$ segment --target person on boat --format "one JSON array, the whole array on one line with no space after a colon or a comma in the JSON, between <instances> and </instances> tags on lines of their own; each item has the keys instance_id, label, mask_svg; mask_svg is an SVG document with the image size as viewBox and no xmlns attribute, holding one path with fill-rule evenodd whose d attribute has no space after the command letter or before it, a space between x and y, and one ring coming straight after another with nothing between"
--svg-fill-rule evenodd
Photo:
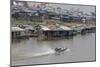
<instances>
[{"instance_id":1,"label":"person on boat","mask_svg":"<svg viewBox=\"0 0 100 67\"><path fill-rule=\"evenodd\" d=\"M55 51L61 53L59 52L63 52L68 49L66 48L55 48Z\"/></svg>"}]
</instances>

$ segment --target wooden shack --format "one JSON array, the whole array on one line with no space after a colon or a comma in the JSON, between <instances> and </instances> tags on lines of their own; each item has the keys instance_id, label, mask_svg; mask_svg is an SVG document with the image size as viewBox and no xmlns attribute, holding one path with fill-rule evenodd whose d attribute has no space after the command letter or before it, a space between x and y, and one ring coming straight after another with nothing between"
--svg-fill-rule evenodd
<instances>
[{"instance_id":1,"label":"wooden shack","mask_svg":"<svg viewBox=\"0 0 100 67\"><path fill-rule=\"evenodd\" d=\"M21 38L25 36L26 34L25 35L25 30L19 27L13 27L11 28L12 34L11 32L12 38Z\"/></svg>"},{"instance_id":2,"label":"wooden shack","mask_svg":"<svg viewBox=\"0 0 100 67\"><path fill-rule=\"evenodd\" d=\"M73 29L70 28L65 26L61 25L57 28L53 28L55 29L45 26L41 25L41 29L39 30L39 34L38 35L39 39L56 39L65 38L69 36L73 36Z\"/></svg>"}]
</instances>

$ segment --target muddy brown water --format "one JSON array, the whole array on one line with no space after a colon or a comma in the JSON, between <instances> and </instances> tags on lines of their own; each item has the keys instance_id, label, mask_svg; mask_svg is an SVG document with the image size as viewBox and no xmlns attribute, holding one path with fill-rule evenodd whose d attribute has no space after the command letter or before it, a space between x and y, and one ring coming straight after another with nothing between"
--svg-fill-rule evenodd
<instances>
[{"instance_id":1,"label":"muddy brown water","mask_svg":"<svg viewBox=\"0 0 100 67\"><path fill-rule=\"evenodd\" d=\"M72 38L67 39L55 40L42 41L38 41L36 38L32 37L28 38L30 39L25 39L13 40L11 44L11 65L23 65L38 64L53 63L67 62L71 62L86 61L91 61L95 60L95 33L88 33L90 34L81 35L77 35ZM55 51L54 50L56 47L61 48L67 48L69 49L59 55L55 55Z\"/></svg>"}]
</instances>

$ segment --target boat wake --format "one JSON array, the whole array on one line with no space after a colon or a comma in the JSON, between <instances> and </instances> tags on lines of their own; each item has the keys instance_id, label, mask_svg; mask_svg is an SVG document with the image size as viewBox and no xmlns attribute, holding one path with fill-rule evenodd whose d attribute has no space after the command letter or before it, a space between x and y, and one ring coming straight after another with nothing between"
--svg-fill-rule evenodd
<instances>
[{"instance_id":1,"label":"boat wake","mask_svg":"<svg viewBox=\"0 0 100 67\"><path fill-rule=\"evenodd\" d=\"M48 50L50 51L47 51L39 53L29 53L26 55L27 54L21 55L21 56L29 58L27 57L40 57L50 55L57 53L53 50ZM64 53L70 51L70 49L66 49L68 50L64 51Z\"/></svg>"},{"instance_id":2,"label":"boat wake","mask_svg":"<svg viewBox=\"0 0 100 67\"><path fill-rule=\"evenodd\" d=\"M46 47L45 49L41 48L43 49L39 49L41 50L37 52L31 52L33 51L29 52L23 53L16 55L16 60L20 59L20 60L24 59L35 58L47 56L51 55L55 55L56 53L56 51L48 47L49 48ZM64 53L70 51L70 49L67 49L63 52L61 53ZM41 51L41 52L40 53L40 51Z\"/></svg>"}]
</instances>

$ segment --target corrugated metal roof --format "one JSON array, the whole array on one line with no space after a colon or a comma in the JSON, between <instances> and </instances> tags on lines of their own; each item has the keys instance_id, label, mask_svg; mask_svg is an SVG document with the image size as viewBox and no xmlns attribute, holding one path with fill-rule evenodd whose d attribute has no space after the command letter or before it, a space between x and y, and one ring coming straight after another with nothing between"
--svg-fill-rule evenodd
<instances>
[{"instance_id":1,"label":"corrugated metal roof","mask_svg":"<svg viewBox=\"0 0 100 67\"><path fill-rule=\"evenodd\" d=\"M27 29L34 30L34 28L30 25L22 25L26 27L24 28Z\"/></svg>"},{"instance_id":2,"label":"corrugated metal roof","mask_svg":"<svg viewBox=\"0 0 100 67\"><path fill-rule=\"evenodd\" d=\"M54 29L50 29L49 27L41 25L41 27L42 29L47 31L48 30L72 30L72 29L66 26L60 25L58 28Z\"/></svg>"},{"instance_id":3,"label":"corrugated metal roof","mask_svg":"<svg viewBox=\"0 0 100 67\"><path fill-rule=\"evenodd\" d=\"M25 30L19 27L12 27L12 31L25 31Z\"/></svg>"},{"instance_id":4,"label":"corrugated metal roof","mask_svg":"<svg viewBox=\"0 0 100 67\"><path fill-rule=\"evenodd\" d=\"M62 25L60 25L60 29L61 28L64 30L72 30L72 29L66 26Z\"/></svg>"},{"instance_id":5,"label":"corrugated metal roof","mask_svg":"<svg viewBox=\"0 0 100 67\"><path fill-rule=\"evenodd\" d=\"M44 30L50 30L48 27L41 25L41 28Z\"/></svg>"}]
</instances>

